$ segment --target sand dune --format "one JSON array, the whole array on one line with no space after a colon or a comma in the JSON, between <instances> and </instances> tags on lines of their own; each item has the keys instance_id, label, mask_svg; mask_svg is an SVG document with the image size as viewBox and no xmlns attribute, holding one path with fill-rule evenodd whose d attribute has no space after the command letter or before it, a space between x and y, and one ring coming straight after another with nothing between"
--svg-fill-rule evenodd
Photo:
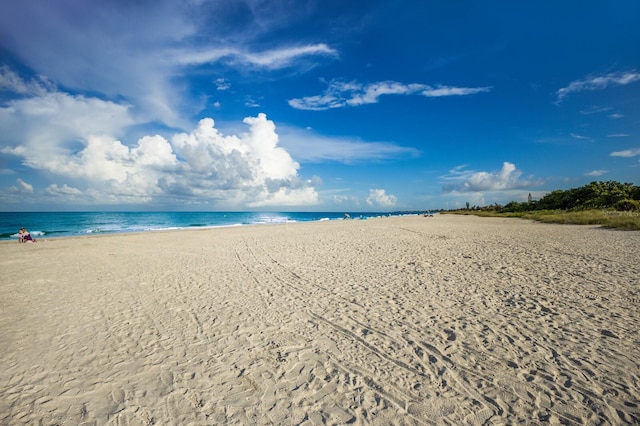
<instances>
[{"instance_id":1,"label":"sand dune","mask_svg":"<svg viewBox=\"0 0 640 426\"><path fill-rule=\"evenodd\" d=\"M0 424L172 425L201 424L305 424L415 425L432 424L638 424L640 420L640 286L640 233L564 225L548 225L519 220L437 215L434 219L417 216L60 239L28 244L0 243L0 396Z\"/></svg>"}]
</instances>

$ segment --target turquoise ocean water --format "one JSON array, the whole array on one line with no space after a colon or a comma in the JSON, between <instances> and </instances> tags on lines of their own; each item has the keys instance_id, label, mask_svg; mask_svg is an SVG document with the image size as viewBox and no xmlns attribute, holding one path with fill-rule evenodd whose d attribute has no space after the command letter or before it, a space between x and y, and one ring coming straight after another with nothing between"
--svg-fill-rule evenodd
<instances>
[{"instance_id":1,"label":"turquoise ocean water","mask_svg":"<svg viewBox=\"0 0 640 426\"><path fill-rule=\"evenodd\" d=\"M330 212L168 212L5 212L0 212L0 240L17 240L18 229L25 227L36 239L98 234L109 234L161 230L251 225L332 220L343 220L346 213ZM352 219L366 219L372 217L394 215L400 213L383 213L347 212Z\"/></svg>"}]
</instances>

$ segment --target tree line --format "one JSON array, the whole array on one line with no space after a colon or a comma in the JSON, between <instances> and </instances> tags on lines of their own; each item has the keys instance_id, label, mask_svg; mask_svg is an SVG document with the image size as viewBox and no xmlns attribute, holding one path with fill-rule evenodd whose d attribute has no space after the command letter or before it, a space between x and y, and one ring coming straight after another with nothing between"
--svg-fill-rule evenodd
<instances>
[{"instance_id":1,"label":"tree line","mask_svg":"<svg viewBox=\"0 0 640 426\"><path fill-rule=\"evenodd\" d=\"M640 186L629 183L621 183L614 181L601 181L590 183L582 187L565 190L556 190L544 196L539 200L533 200L530 196L528 202L519 202L513 201L503 206L496 205L495 210L502 213L534 211L539 210L577 210L600 209L613 209L621 211L640 211Z\"/></svg>"}]
</instances>

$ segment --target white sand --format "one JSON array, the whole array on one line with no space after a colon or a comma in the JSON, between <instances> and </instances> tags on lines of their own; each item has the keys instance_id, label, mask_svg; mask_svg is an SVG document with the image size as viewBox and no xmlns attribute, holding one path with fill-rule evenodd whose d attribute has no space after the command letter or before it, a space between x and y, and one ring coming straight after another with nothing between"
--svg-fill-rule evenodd
<instances>
[{"instance_id":1,"label":"white sand","mask_svg":"<svg viewBox=\"0 0 640 426\"><path fill-rule=\"evenodd\" d=\"M261 226L49 240L32 244L0 243L0 424L172 425L199 424L533 424L638 424L640 420L640 232L621 232L592 227L541 224L520 220L438 215L434 218L410 217Z\"/></svg>"}]
</instances>

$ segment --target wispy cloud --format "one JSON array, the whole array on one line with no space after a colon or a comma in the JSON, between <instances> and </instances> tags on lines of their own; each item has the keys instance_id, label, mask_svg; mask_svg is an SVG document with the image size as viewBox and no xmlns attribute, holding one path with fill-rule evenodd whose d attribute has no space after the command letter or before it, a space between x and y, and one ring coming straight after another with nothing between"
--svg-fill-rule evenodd
<instances>
[{"instance_id":1,"label":"wispy cloud","mask_svg":"<svg viewBox=\"0 0 640 426\"><path fill-rule=\"evenodd\" d=\"M208 63L212 63L225 60L228 63L232 64L236 63L246 65L251 65L268 69L276 69L290 66L299 58L307 56L315 56L319 55L328 56L338 56L338 52L334 49L323 43L307 45L287 47L258 52L254 52L243 49L235 48L217 48L197 50L186 50L178 51L173 53L173 61L178 64L183 65L198 65Z\"/></svg>"},{"instance_id":2,"label":"wispy cloud","mask_svg":"<svg viewBox=\"0 0 640 426\"><path fill-rule=\"evenodd\" d=\"M611 134L607 136L609 137L628 137L631 135L622 133L618 133L616 134Z\"/></svg>"},{"instance_id":3,"label":"wispy cloud","mask_svg":"<svg viewBox=\"0 0 640 426\"><path fill-rule=\"evenodd\" d=\"M586 115L590 115L609 111L612 109L609 107L602 107L594 105L580 111L581 114Z\"/></svg>"},{"instance_id":4,"label":"wispy cloud","mask_svg":"<svg viewBox=\"0 0 640 426\"><path fill-rule=\"evenodd\" d=\"M322 41L274 41L266 49L263 38L270 30L279 28L277 22L286 10L275 9L280 13L274 19L272 2L256 2L256 10L244 9L243 25L237 25L239 16L229 16L231 8L224 2L192 2L160 1L151 7L145 2L134 2L123 8L114 2L82 4L83 20L78 20L76 7L64 7L48 2L13 2L0 15L3 50L20 57L26 67L48 77L36 77L28 81L19 78L5 67L0 70L0 89L8 89L17 94L38 96L51 91L49 80L73 93L88 94L110 100L123 100L132 106L139 123L161 123L170 127L185 129L192 125L189 115L198 108L202 100L192 89L188 71L192 66L219 65L255 72L273 71L302 64L302 71L339 56L336 50ZM206 16L217 24L202 28L207 19L192 20L192 14ZM229 88L229 80L214 82L216 89L223 90ZM294 17L296 8L289 7L288 16Z\"/></svg>"},{"instance_id":5,"label":"wispy cloud","mask_svg":"<svg viewBox=\"0 0 640 426\"><path fill-rule=\"evenodd\" d=\"M567 95L584 91L602 90L610 86L616 86L625 85L640 81L640 73L633 71L627 72L620 72L605 74L607 75L589 77L582 80L577 80L572 82L567 86L560 89L556 92L557 97L556 102L561 102Z\"/></svg>"},{"instance_id":6,"label":"wispy cloud","mask_svg":"<svg viewBox=\"0 0 640 426\"><path fill-rule=\"evenodd\" d=\"M272 50L264 52L243 55L242 58L249 63L271 69L288 66L295 59L303 56L316 55L322 55L337 56L337 51L331 48L324 43L311 45L301 46Z\"/></svg>"},{"instance_id":7,"label":"wispy cloud","mask_svg":"<svg viewBox=\"0 0 640 426\"><path fill-rule=\"evenodd\" d=\"M215 80L216 90L220 91L224 91L228 90L231 86L231 85L226 79L222 78L218 78Z\"/></svg>"},{"instance_id":8,"label":"wispy cloud","mask_svg":"<svg viewBox=\"0 0 640 426\"><path fill-rule=\"evenodd\" d=\"M592 139L586 136L574 133L572 133L570 134L572 138L580 140L592 140Z\"/></svg>"},{"instance_id":9,"label":"wispy cloud","mask_svg":"<svg viewBox=\"0 0 640 426\"><path fill-rule=\"evenodd\" d=\"M631 157L640 156L640 148L633 148L635 149L631 149L620 151L618 151L610 153L610 156L619 157Z\"/></svg>"},{"instance_id":10,"label":"wispy cloud","mask_svg":"<svg viewBox=\"0 0 640 426\"><path fill-rule=\"evenodd\" d=\"M50 91L55 89L55 85L43 76L38 76L29 80L24 79L8 67L5 65L0 67L0 89L20 95L31 96L40 96L45 94Z\"/></svg>"},{"instance_id":11,"label":"wispy cloud","mask_svg":"<svg viewBox=\"0 0 640 426\"><path fill-rule=\"evenodd\" d=\"M440 85L433 86L417 83L406 84L393 81L386 81L369 84L363 84L356 82L347 82L333 81L327 88L323 94L299 98L290 99L288 102L291 107L303 110L323 110L377 103L382 95L415 95L429 97L464 96L490 91L493 87L460 87Z\"/></svg>"},{"instance_id":12,"label":"wispy cloud","mask_svg":"<svg viewBox=\"0 0 640 426\"><path fill-rule=\"evenodd\" d=\"M280 138L280 145L284 148L298 161L308 163L318 163L326 161L333 161L348 164L358 163L364 161L382 161L401 158L416 157L420 154L416 148L400 146L391 142L371 141L364 141L354 138L324 136L316 133L309 129L301 129L283 125L278 127Z\"/></svg>"},{"instance_id":13,"label":"wispy cloud","mask_svg":"<svg viewBox=\"0 0 640 426\"><path fill-rule=\"evenodd\" d=\"M585 173L585 176L596 177L601 176L609 172L606 170L595 170Z\"/></svg>"}]
</instances>

